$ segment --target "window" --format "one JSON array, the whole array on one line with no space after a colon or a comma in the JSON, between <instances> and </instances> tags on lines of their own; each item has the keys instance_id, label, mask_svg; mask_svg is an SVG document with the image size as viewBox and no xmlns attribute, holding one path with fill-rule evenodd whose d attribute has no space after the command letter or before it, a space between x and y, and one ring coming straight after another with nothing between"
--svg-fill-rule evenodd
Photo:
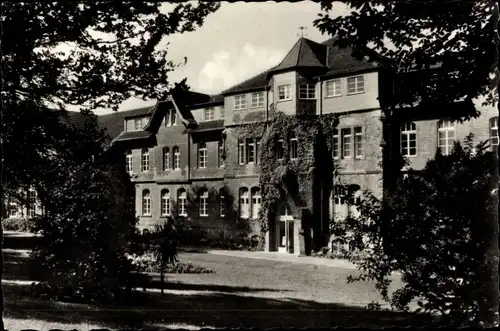
<instances>
[{"instance_id":1,"label":"window","mask_svg":"<svg viewBox=\"0 0 500 331\"><path fill-rule=\"evenodd\" d=\"M171 115L171 124L172 126L176 125L177 121L177 114L175 110L173 108L170 113Z\"/></svg>"},{"instance_id":2,"label":"window","mask_svg":"<svg viewBox=\"0 0 500 331\"><path fill-rule=\"evenodd\" d=\"M256 219L258 217L262 199L260 193L260 189L256 187L254 188L252 188L252 218Z\"/></svg>"},{"instance_id":3,"label":"window","mask_svg":"<svg viewBox=\"0 0 500 331\"><path fill-rule=\"evenodd\" d=\"M204 111L204 120L207 121L211 121L215 119L215 111L213 107L209 108L205 108Z\"/></svg>"},{"instance_id":4,"label":"window","mask_svg":"<svg viewBox=\"0 0 500 331\"><path fill-rule=\"evenodd\" d=\"M236 95L234 98L234 109L237 110L245 109L247 108L246 101L246 95Z\"/></svg>"},{"instance_id":5,"label":"window","mask_svg":"<svg viewBox=\"0 0 500 331\"><path fill-rule=\"evenodd\" d=\"M165 126L169 126L176 125L177 114L176 113L175 109L168 109L165 116Z\"/></svg>"},{"instance_id":6,"label":"window","mask_svg":"<svg viewBox=\"0 0 500 331\"><path fill-rule=\"evenodd\" d=\"M163 169L166 170L170 169L171 162L171 158L170 151L168 147L164 147L163 150Z\"/></svg>"},{"instance_id":7,"label":"window","mask_svg":"<svg viewBox=\"0 0 500 331\"><path fill-rule=\"evenodd\" d=\"M132 171L132 162L133 160L132 155L132 151L128 150L126 154L126 171L127 173L131 173Z\"/></svg>"},{"instance_id":8,"label":"window","mask_svg":"<svg viewBox=\"0 0 500 331\"><path fill-rule=\"evenodd\" d=\"M150 169L150 161L149 150L147 149L142 149L142 171L144 172L148 172Z\"/></svg>"},{"instance_id":9,"label":"window","mask_svg":"<svg viewBox=\"0 0 500 331\"><path fill-rule=\"evenodd\" d=\"M360 127L355 127L354 130L354 148L355 158L362 158L363 154L363 139L362 128Z\"/></svg>"},{"instance_id":10,"label":"window","mask_svg":"<svg viewBox=\"0 0 500 331\"><path fill-rule=\"evenodd\" d=\"M284 158L284 141L281 139L280 138L277 142L276 149L276 153L278 161L279 160Z\"/></svg>"},{"instance_id":11,"label":"window","mask_svg":"<svg viewBox=\"0 0 500 331\"><path fill-rule=\"evenodd\" d=\"M246 138L246 163L251 163L252 165L255 161L255 142L253 138Z\"/></svg>"},{"instance_id":12,"label":"window","mask_svg":"<svg viewBox=\"0 0 500 331\"><path fill-rule=\"evenodd\" d=\"M177 170L180 169L180 152L179 147L175 146L173 149L173 169Z\"/></svg>"},{"instance_id":13,"label":"window","mask_svg":"<svg viewBox=\"0 0 500 331\"><path fill-rule=\"evenodd\" d=\"M438 147L443 155L447 155L451 152L455 138L455 124L448 120L443 120L438 122Z\"/></svg>"},{"instance_id":14,"label":"window","mask_svg":"<svg viewBox=\"0 0 500 331\"><path fill-rule=\"evenodd\" d=\"M134 121L134 127L136 131L142 130L144 126L144 123L143 118L135 118Z\"/></svg>"},{"instance_id":15,"label":"window","mask_svg":"<svg viewBox=\"0 0 500 331\"><path fill-rule=\"evenodd\" d=\"M290 159L297 159L298 157L298 142L296 137L294 136L293 135L290 139L289 143L289 147Z\"/></svg>"},{"instance_id":16,"label":"window","mask_svg":"<svg viewBox=\"0 0 500 331\"><path fill-rule=\"evenodd\" d=\"M498 117L494 117L490 119L490 144L493 151L496 152L499 144L498 125Z\"/></svg>"},{"instance_id":17,"label":"window","mask_svg":"<svg viewBox=\"0 0 500 331\"><path fill-rule=\"evenodd\" d=\"M198 146L198 167L201 168L206 168L207 166L207 148L205 143L199 143Z\"/></svg>"},{"instance_id":18,"label":"window","mask_svg":"<svg viewBox=\"0 0 500 331\"><path fill-rule=\"evenodd\" d=\"M200 216L208 216L208 191L204 190L200 195L200 212L199 210Z\"/></svg>"},{"instance_id":19,"label":"window","mask_svg":"<svg viewBox=\"0 0 500 331\"><path fill-rule=\"evenodd\" d=\"M291 90L291 85L283 85L278 87L278 100L290 100L292 99Z\"/></svg>"},{"instance_id":20,"label":"window","mask_svg":"<svg viewBox=\"0 0 500 331\"><path fill-rule=\"evenodd\" d=\"M264 93L262 92L256 92L251 94L251 106L252 108L263 107L264 105Z\"/></svg>"},{"instance_id":21,"label":"window","mask_svg":"<svg viewBox=\"0 0 500 331\"><path fill-rule=\"evenodd\" d=\"M313 84L306 84L304 85L299 85L299 98L302 99L315 99L315 85Z\"/></svg>"},{"instance_id":22,"label":"window","mask_svg":"<svg viewBox=\"0 0 500 331\"><path fill-rule=\"evenodd\" d=\"M178 192L178 215L181 216L187 216L187 194L185 190L184 189L180 189Z\"/></svg>"},{"instance_id":23,"label":"window","mask_svg":"<svg viewBox=\"0 0 500 331\"><path fill-rule=\"evenodd\" d=\"M343 186L337 185L334 188L334 193L333 206L335 218L340 219L345 219L348 215L349 212L346 195L347 193Z\"/></svg>"},{"instance_id":24,"label":"window","mask_svg":"<svg viewBox=\"0 0 500 331\"><path fill-rule=\"evenodd\" d=\"M151 214L151 202L150 191L148 190L143 190L142 195L142 214L146 216L152 215Z\"/></svg>"},{"instance_id":25,"label":"window","mask_svg":"<svg viewBox=\"0 0 500 331\"><path fill-rule=\"evenodd\" d=\"M165 189L161 191L161 215L164 216L169 216L170 214L170 194L168 190L166 189Z\"/></svg>"},{"instance_id":26,"label":"window","mask_svg":"<svg viewBox=\"0 0 500 331\"><path fill-rule=\"evenodd\" d=\"M249 218L249 214L250 210L249 209L250 205L249 200L249 193L247 188L241 188L240 191L240 217L243 218Z\"/></svg>"},{"instance_id":27,"label":"window","mask_svg":"<svg viewBox=\"0 0 500 331\"><path fill-rule=\"evenodd\" d=\"M245 145L243 141L240 141L238 147L238 163L241 165L245 164Z\"/></svg>"},{"instance_id":28,"label":"window","mask_svg":"<svg viewBox=\"0 0 500 331\"><path fill-rule=\"evenodd\" d=\"M341 130L342 138L342 157L345 158L351 158L351 128L345 128Z\"/></svg>"},{"instance_id":29,"label":"window","mask_svg":"<svg viewBox=\"0 0 500 331\"><path fill-rule=\"evenodd\" d=\"M221 107L220 110L220 119L224 119L225 113L225 111L223 107Z\"/></svg>"},{"instance_id":30,"label":"window","mask_svg":"<svg viewBox=\"0 0 500 331\"><path fill-rule=\"evenodd\" d=\"M411 156L417 156L416 141L417 137L416 124L412 122L408 122L401 125L401 154L406 157Z\"/></svg>"},{"instance_id":31,"label":"window","mask_svg":"<svg viewBox=\"0 0 500 331\"><path fill-rule=\"evenodd\" d=\"M36 208L36 191L32 190L28 190L27 195L28 206L27 207L27 216L30 217L30 218L35 216Z\"/></svg>"},{"instance_id":32,"label":"window","mask_svg":"<svg viewBox=\"0 0 500 331\"><path fill-rule=\"evenodd\" d=\"M225 193L224 189L220 189L219 192L219 207L220 217L224 217L226 213L225 198Z\"/></svg>"},{"instance_id":33,"label":"window","mask_svg":"<svg viewBox=\"0 0 500 331\"><path fill-rule=\"evenodd\" d=\"M349 77L347 80L348 90L348 94L359 93L364 92L364 76L357 76L353 77Z\"/></svg>"},{"instance_id":34,"label":"window","mask_svg":"<svg viewBox=\"0 0 500 331\"><path fill-rule=\"evenodd\" d=\"M342 92L341 91L341 80L339 79L335 79L326 82L326 96L329 97L340 96Z\"/></svg>"},{"instance_id":35,"label":"window","mask_svg":"<svg viewBox=\"0 0 500 331\"><path fill-rule=\"evenodd\" d=\"M218 166L220 167L224 167L225 163L224 156L224 145L222 141L219 141L218 144Z\"/></svg>"},{"instance_id":36,"label":"window","mask_svg":"<svg viewBox=\"0 0 500 331\"><path fill-rule=\"evenodd\" d=\"M333 157L334 159L338 159L340 156L339 136L339 132L338 129L334 129L333 133L332 150Z\"/></svg>"}]
</instances>

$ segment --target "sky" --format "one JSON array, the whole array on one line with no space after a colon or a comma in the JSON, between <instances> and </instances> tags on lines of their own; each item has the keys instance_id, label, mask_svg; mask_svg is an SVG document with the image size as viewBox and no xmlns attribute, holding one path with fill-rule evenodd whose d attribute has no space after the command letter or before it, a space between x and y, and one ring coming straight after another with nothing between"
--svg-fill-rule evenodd
<instances>
[{"instance_id":1,"label":"sky","mask_svg":"<svg viewBox=\"0 0 500 331\"><path fill-rule=\"evenodd\" d=\"M330 36L322 35L320 31L313 26L313 22L321 11L319 4L311 1L305 1L293 3L287 2L278 3L270 1L258 3L251 3L242 2L232 3L222 2L220 9L206 18L202 27L192 32L170 36L161 42L164 46L169 41L168 52L169 60L182 63L185 55L188 63L174 71L170 77L171 82L179 81L187 76L187 82L193 91L210 94L216 94L279 63L300 37L300 26L307 27L303 36L318 42L326 41ZM120 110L124 110L152 105L155 101L146 101L135 99L129 99L120 106ZM335 6L330 15L341 15L346 11ZM94 112L99 115L109 113L110 110L100 109Z\"/></svg>"}]
</instances>

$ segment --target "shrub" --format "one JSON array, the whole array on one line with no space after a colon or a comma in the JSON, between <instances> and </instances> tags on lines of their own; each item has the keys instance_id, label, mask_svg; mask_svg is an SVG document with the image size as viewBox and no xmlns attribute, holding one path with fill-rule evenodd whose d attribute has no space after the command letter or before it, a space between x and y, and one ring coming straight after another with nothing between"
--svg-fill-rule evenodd
<instances>
[{"instance_id":1,"label":"shrub","mask_svg":"<svg viewBox=\"0 0 500 331\"><path fill-rule=\"evenodd\" d=\"M349 277L349 281L374 280L384 299L397 309L407 310L410 302L416 298L421 311L439 313L446 319L461 324L468 324L477 319L481 298L485 295L482 284L485 259L483 244L484 232L482 228L494 208L492 190L497 184L493 175L494 155L486 150L485 142L473 147L472 138L468 136L463 147L457 143L452 153L446 157L437 153L435 159L428 162L422 171L409 173L408 178L400 180L394 192L381 201L367 193L357 205L360 215L337 222L334 227L334 234L357 249L364 250L365 258L356 262L363 273L356 277ZM389 277L395 271L400 271L405 284L390 295L388 289L391 282ZM365 238L369 239L366 246Z\"/></svg>"},{"instance_id":2,"label":"shrub","mask_svg":"<svg viewBox=\"0 0 500 331\"><path fill-rule=\"evenodd\" d=\"M141 255L135 254L127 254L127 257L135 267L143 272L161 272L161 264L155 256L151 253L146 253ZM164 271L166 273L197 273L195 274L204 273L212 273L213 270L196 265L195 265L190 262L177 262L165 266Z\"/></svg>"},{"instance_id":3,"label":"shrub","mask_svg":"<svg viewBox=\"0 0 500 331\"><path fill-rule=\"evenodd\" d=\"M33 219L17 217L11 217L9 218L2 220L2 224L4 231L9 231L28 232L32 232L35 221L34 223Z\"/></svg>"}]
</instances>

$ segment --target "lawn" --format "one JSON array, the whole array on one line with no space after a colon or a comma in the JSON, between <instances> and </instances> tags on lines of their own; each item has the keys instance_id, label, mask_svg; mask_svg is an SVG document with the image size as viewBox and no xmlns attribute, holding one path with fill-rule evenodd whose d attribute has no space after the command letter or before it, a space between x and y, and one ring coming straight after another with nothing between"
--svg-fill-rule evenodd
<instances>
[{"instance_id":1,"label":"lawn","mask_svg":"<svg viewBox=\"0 0 500 331\"><path fill-rule=\"evenodd\" d=\"M127 328L145 328L149 329L217 327L256 327L260 328L281 327L330 327L334 326L353 327L378 327L416 325L416 316L401 313L366 311L362 306L380 299L372 284L366 283L346 284L346 277L356 270L326 266L241 258L203 253L182 253L179 259L215 270L210 274L168 274L165 296L159 295L157 275L153 275L153 282L147 285L148 291L138 291L131 300L132 304L100 307L31 299L28 285L16 284L16 280L27 278L22 269L24 257L14 250L6 253L6 279L11 281L3 284L6 302L5 321L7 329L16 330L28 328L41 330L56 329Z\"/></svg>"}]
</instances>

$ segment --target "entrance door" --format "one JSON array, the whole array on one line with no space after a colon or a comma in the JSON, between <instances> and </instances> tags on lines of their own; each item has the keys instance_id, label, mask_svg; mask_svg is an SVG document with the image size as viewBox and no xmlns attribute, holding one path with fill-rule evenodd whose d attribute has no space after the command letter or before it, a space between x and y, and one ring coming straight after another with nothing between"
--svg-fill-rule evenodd
<instances>
[{"instance_id":1,"label":"entrance door","mask_svg":"<svg viewBox=\"0 0 500 331\"><path fill-rule=\"evenodd\" d=\"M288 208L285 208L284 215L279 215L279 220L277 226L277 240L278 252L289 253L293 253L293 216L289 213Z\"/></svg>"}]
</instances>

